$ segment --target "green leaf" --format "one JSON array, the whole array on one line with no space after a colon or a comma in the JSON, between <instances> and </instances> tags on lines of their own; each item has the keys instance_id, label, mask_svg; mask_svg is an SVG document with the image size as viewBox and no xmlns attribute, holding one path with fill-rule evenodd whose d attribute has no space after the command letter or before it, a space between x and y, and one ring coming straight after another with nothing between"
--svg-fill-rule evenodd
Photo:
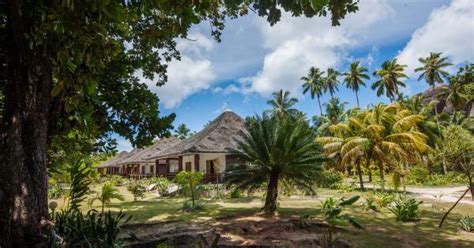
<instances>
[{"instance_id":1,"label":"green leaf","mask_svg":"<svg viewBox=\"0 0 474 248\"><path fill-rule=\"evenodd\" d=\"M64 84L62 80L61 82L60 82L54 87L53 88L51 92L51 97L55 97L59 95L59 93L63 90L64 86Z\"/></svg>"},{"instance_id":2,"label":"green leaf","mask_svg":"<svg viewBox=\"0 0 474 248\"><path fill-rule=\"evenodd\" d=\"M338 205L342 206L346 206L351 205L357 201L357 200L361 197L357 195L358 196L354 196L346 200L340 201L342 202Z\"/></svg>"}]
</instances>

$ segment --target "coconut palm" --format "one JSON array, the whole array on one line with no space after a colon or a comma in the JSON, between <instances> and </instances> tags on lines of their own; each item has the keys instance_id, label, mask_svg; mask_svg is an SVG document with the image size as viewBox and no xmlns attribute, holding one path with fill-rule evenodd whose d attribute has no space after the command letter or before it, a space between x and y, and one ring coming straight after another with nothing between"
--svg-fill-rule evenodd
<instances>
[{"instance_id":1,"label":"coconut palm","mask_svg":"<svg viewBox=\"0 0 474 248\"><path fill-rule=\"evenodd\" d=\"M399 65L396 58L392 60L388 60L383 63L380 69L376 71L372 74L380 79L371 85L371 88L376 91L377 96L386 95L392 103L395 100L399 93L399 87L405 87L405 83L401 80L408 77L404 72L405 65Z\"/></svg>"},{"instance_id":2,"label":"coconut palm","mask_svg":"<svg viewBox=\"0 0 474 248\"><path fill-rule=\"evenodd\" d=\"M103 186L100 193L96 193L98 194L93 198L89 200L89 204L92 205L98 199L101 203L101 211L103 214L105 206L111 203L112 199L116 199L122 201L124 200L124 198L116 188L112 185L108 183L107 183L103 185Z\"/></svg>"},{"instance_id":3,"label":"coconut palm","mask_svg":"<svg viewBox=\"0 0 474 248\"><path fill-rule=\"evenodd\" d=\"M267 102L272 108L271 112L280 117L286 115L294 116L298 111L297 109L291 108L299 101L295 98L290 98L289 95L290 95L289 91L286 91L280 90L272 94L273 98Z\"/></svg>"},{"instance_id":4,"label":"coconut palm","mask_svg":"<svg viewBox=\"0 0 474 248\"><path fill-rule=\"evenodd\" d=\"M311 67L307 75L300 78L304 81L303 88L303 92L305 95L308 91L309 92L312 99L317 98L318 103L321 115L322 115L323 110L321 105L320 98L322 95L326 90L325 83L323 79L323 72L320 71L319 68Z\"/></svg>"},{"instance_id":5,"label":"coconut palm","mask_svg":"<svg viewBox=\"0 0 474 248\"><path fill-rule=\"evenodd\" d=\"M338 71L332 68L328 68L326 72L325 83L325 84L327 91L329 91L332 100L333 97L334 99L334 94L337 90L338 92L338 86L339 82L338 77L340 74Z\"/></svg>"},{"instance_id":6,"label":"coconut palm","mask_svg":"<svg viewBox=\"0 0 474 248\"><path fill-rule=\"evenodd\" d=\"M184 124L180 124L175 131L175 136L181 140L183 140L187 138L190 134L190 129Z\"/></svg>"},{"instance_id":7,"label":"coconut palm","mask_svg":"<svg viewBox=\"0 0 474 248\"><path fill-rule=\"evenodd\" d=\"M422 66L415 69L415 72L422 72L418 78L418 82L419 81L424 78L425 80L432 88L434 90L436 83L442 83L444 82L443 78L447 80L450 74L442 69L446 67L453 65L449 63L447 57L441 57L441 53L435 53L431 52L429 56L425 58L420 58L418 59Z\"/></svg>"},{"instance_id":8,"label":"coconut palm","mask_svg":"<svg viewBox=\"0 0 474 248\"><path fill-rule=\"evenodd\" d=\"M361 86L365 86L364 80L368 80L370 78L368 74L367 73L368 69L365 67L361 66L359 61L354 61L356 62L351 63L349 71L343 74L344 78L344 82L346 83L346 87L354 91L356 96L357 104L358 107L360 108L358 93L359 90Z\"/></svg>"},{"instance_id":9,"label":"coconut palm","mask_svg":"<svg viewBox=\"0 0 474 248\"><path fill-rule=\"evenodd\" d=\"M287 116L281 118L264 116L263 118L258 117L256 122L252 129L249 129L247 134L240 145L241 152L239 154L243 163L238 165L230 166L226 169L226 183L237 186L242 189L255 189L260 187L266 183L266 194L265 203L263 209L265 213L272 214L276 211L278 195L278 186L280 181L291 183L297 186L312 189L314 178L320 170L322 159L320 146L314 142L314 134L310 128L304 122L297 122Z\"/></svg>"},{"instance_id":10,"label":"coconut palm","mask_svg":"<svg viewBox=\"0 0 474 248\"><path fill-rule=\"evenodd\" d=\"M451 104L453 108L452 118L451 118L454 123L456 115L457 110L462 110L465 104L473 100L472 92L474 89L474 64L470 64L460 68L457 74L449 79L449 83L448 87L441 90L440 97L446 98L446 102Z\"/></svg>"},{"instance_id":11,"label":"coconut palm","mask_svg":"<svg viewBox=\"0 0 474 248\"><path fill-rule=\"evenodd\" d=\"M336 97L331 99L328 103L324 104L325 108L325 116L317 116L313 117L313 121L315 124L317 133L321 135L327 134L329 126L337 124L345 120L346 116L345 109L347 102L340 102L339 98Z\"/></svg>"}]
</instances>

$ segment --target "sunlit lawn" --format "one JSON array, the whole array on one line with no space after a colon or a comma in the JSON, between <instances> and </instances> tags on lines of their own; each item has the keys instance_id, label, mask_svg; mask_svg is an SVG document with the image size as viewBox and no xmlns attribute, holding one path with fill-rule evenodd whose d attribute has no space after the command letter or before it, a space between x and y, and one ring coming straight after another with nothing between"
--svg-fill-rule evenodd
<instances>
[{"instance_id":1,"label":"sunlit lawn","mask_svg":"<svg viewBox=\"0 0 474 248\"><path fill-rule=\"evenodd\" d=\"M364 209L365 200L361 198L356 206L348 209L349 213L356 217L364 225L365 229L361 231L353 230L343 236L359 247L474 247L474 234L458 230L457 220L464 214L474 215L474 205L459 204L452 212L441 230L437 226L443 214L451 205L451 203L443 203L427 200L422 204L421 221L409 223L397 222L394 216L389 210L384 209L379 213ZM238 198L215 201L208 199L202 199L206 204L205 210L197 212L189 213L181 211L182 204L188 199L180 198L160 198L148 193L144 199L134 202L131 194L123 187L118 187L125 198L123 202L115 200L107 208L114 211L124 210L124 212L133 216L131 223L146 223L166 221L203 221L218 217L237 215L252 214L258 212L263 203L260 196ZM318 189L318 196L314 198L301 196L280 196L279 207L279 216L305 216L309 215L315 218L322 218L321 201L328 196L340 197L361 194L360 192L342 193L336 190ZM83 205L84 211L93 208L100 209L100 202L96 201L93 206Z\"/></svg>"}]
</instances>

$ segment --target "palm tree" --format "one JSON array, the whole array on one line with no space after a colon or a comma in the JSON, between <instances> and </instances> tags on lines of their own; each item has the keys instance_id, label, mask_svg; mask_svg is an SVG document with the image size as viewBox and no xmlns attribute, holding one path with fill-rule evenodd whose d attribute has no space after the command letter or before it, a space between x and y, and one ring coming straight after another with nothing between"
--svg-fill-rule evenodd
<instances>
[{"instance_id":1,"label":"palm tree","mask_svg":"<svg viewBox=\"0 0 474 248\"><path fill-rule=\"evenodd\" d=\"M404 68L407 66L398 64L396 57L395 59L385 61L382 65L380 69L375 71L373 75L378 77L379 79L370 86L373 90L377 89L376 94L380 96L385 94L390 100L392 102L395 100L399 93L399 86L405 87L405 83L400 80L404 78L409 78L404 72Z\"/></svg>"},{"instance_id":2,"label":"palm tree","mask_svg":"<svg viewBox=\"0 0 474 248\"><path fill-rule=\"evenodd\" d=\"M291 118L287 116L283 118L267 117L258 118L253 128L248 130L249 131L240 145L241 150L240 155L242 164L229 166L226 171L226 182L242 189L256 189L267 183L266 197L263 209L265 213L272 214L276 211L278 194L278 185L281 180L291 183L297 186L312 189L313 181L320 169L323 158L320 154L320 146L314 142L314 134L307 124L302 122L296 122Z\"/></svg>"},{"instance_id":3,"label":"palm tree","mask_svg":"<svg viewBox=\"0 0 474 248\"><path fill-rule=\"evenodd\" d=\"M313 121L317 127L316 131L319 135L323 134L327 134L329 126L337 124L345 120L347 116L345 112L345 107L347 104L347 102L340 102L339 98L334 97L329 102L324 104L325 108L325 116L317 116L313 117Z\"/></svg>"},{"instance_id":4,"label":"palm tree","mask_svg":"<svg viewBox=\"0 0 474 248\"><path fill-rule=\"evenodd\" d=\"M89 200L89 204L92 205L98 199L101 203L101 212L103 213L106 205L110 204L112 199L116 199L122 201L124 200L124 198L116 188L112 185L108 183L107 183L103 185L100 195L99 193L93 198Z\"/></svg>"},{"instance_id":5,"label":"palm tree","mask_svg":"<svg viewBox=\"0 0 474 248\"><path fill-rule=\"evenodd\" d=\"M422 66L415 69L415 72L422 72L417 80L419 81L424 78L425 80L432 87L433 91L436 83L442 83L444 82L443 78L447 79L449 77L449 73L443 70L444 67L446 67L453 65L447 61L447 57L441 57L441 53L435 53L431 52L429 56L425 58L420 58L418 59Z\"/></svg>"},{"instance_id":6,"label":"palm tree","mask_svg":"<svg viewBox=\"0 0 474 248\"><path fill-rule=\"evenodd\" d=\"M368 69L366 67L360 66L360 62L358 61L354 61L356 62L351 63L349 71L343 74L344 76L344 82L346 83L346 87L354 91L356 96L357 104L358 108L360 108L358 93L360 87L363 86L365 87L364 79L367 80L371 77L367 74Z\"/></svg>"},{"instance_id":7,"label":"palm tree","mask_svg":"<svg viewBox=\"0 0 474 248\"><path fill-rule=\"evenodd\" d=\"M175 136L179 138L180 140L184 140L185 139L189 136L190 132L190 131L185 124L180 124L175 131Z\"/></svg>"},{"instance_id":8,"label":"palm tree","mask_svg":"<svg viewBox=\"0 0 474 248\"><path fill-rule=\"evenodd\" d=\"M473 81L474 73L474 64L470 64L460 68L457 74L449 78L449 83L448 87L441 90L440 97L445 97L447 103L451 104L453 108L452 121L455 123L456 111L460 109L462 110L465 104L471 101L473 97L471 92L468 91L470 86L474 90L474 79Z\"/></svg>"},{"instance_id":9,"label":"palm tree","mask_svg":"<svg viewBox=\"0 0 474 248\"><path fill-rule=\"evenodd\" d=\"M267 101L267 105L268 104L273 107L272 108L271 112L280 117L286 115L294 116L298 111L297 109L291 108L299 101L295 98L290 98L289 95L290 95L289 91L286 91L280 90L272 94L273 98L274 99Z\"/></svg>"},{"instance_id":10,"label":"palm tree","mask_svg":"<svg viewBox=\"0 0 474 248\"><path fill-rule=\"evenodd\" d=\"M319 68L311 67L309 71L307 76L304 76L300 78L305 82L302 87L303 87L303 92L305 95L308 91L309 92L312 99L317 98L318 103L321 115L322 115L322 109L321 105L320 98L322 95L326 90L325 83L323 79L323 72L320 71Z\"/></svg>"},{"instance_id":11,"label":"palm tree","mask_svg":"<svg viewBox=\"0 0 474 248\"><path fill-rule=\"evenodd\" d=\"M340 74L338 71L332 68L328 68L326 73L325 84L326 88L329 92L332 99L334 97L334 93L338 90L338 83L339 85L338 77Z\"/></svg>"}]
</instances>

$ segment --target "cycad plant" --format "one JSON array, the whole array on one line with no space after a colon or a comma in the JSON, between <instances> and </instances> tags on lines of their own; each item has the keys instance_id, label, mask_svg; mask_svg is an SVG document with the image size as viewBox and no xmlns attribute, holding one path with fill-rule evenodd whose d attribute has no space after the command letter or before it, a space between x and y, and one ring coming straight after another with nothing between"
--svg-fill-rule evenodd
<instances>
[{"instance_id":1,"label":"cycad plant","mask_svg":"<svg viewBox=\"0 0 474 248\"><path fill-rule=\"evenodd\" d=\"M97 195L89 200L89 204L92 205L98 199L101 203L101 212L104 213L105 206L110 204L113 199L116 199L122 201L124 200L124 198L116 188L110 184L107 183L103 185L100 193L97 193Z\"/></svg>"},{"instance_id":2,"label":"cycad plant","mask_svg":"<svg viewBox=\"0 0 474 248\"><path fill-rule=\"evenodd\" d=\"M229 166L226 170L226 183L236 186L241 189L256 189L266 184L266 196L263 211L268 214L272 214L276 211L277 205L279 183L282 180L300 187L311 189L315 178L320 170L321 163L324 159L321 154L320 146L314 142L314 134L305 122L295 122L292 118L288 117L281 118L264 116L263 118L258 117L241 144L239 154L243 163L233 166Z\"/></svg>"}]
</instances>

